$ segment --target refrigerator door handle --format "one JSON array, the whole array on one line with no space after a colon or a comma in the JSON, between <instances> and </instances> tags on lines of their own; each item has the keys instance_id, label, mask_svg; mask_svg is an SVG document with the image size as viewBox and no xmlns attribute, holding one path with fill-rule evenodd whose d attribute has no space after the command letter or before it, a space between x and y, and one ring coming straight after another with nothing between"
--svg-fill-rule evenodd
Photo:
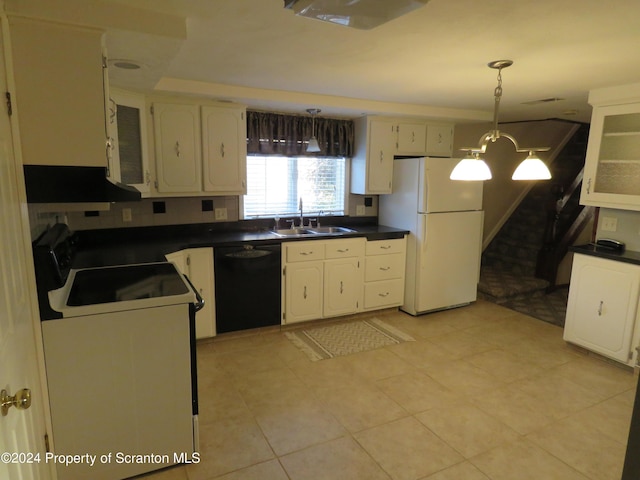
<instances>
[{"instance_id":1,"label":"refrigerator door handle","mask_svg":"<svg viewBox=\"0 0 640 480\"><path fill-rule=\"evenodd\" d=\"M423 223L422 230L423 228L423 234L421 242L421 257L420 262L421 268L425 268L426 266L427 250L427 223L426 219L423 219L422 223Z\"/></svg>"}]
</instances>

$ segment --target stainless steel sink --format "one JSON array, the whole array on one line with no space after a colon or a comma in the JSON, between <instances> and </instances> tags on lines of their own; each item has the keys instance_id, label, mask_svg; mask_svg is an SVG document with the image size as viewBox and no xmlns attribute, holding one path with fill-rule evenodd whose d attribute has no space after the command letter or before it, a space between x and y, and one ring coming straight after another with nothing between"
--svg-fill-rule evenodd
<instances>
[{"instance_id":1,"label":"stainless steel sink","mask_svg":"<svg viewBox=\"0 0 640 480\"><path fill-rule=\"evenodd\" d=\"M355 231L345 227L329 226L323 226L319 227L309 228L306 230L314 234L334 234L351 233Z\"/></svg>"},{"instance_id":2,"label":"stainless steel sink","mask_svg":"<svg viewBox=\"0 0 640 480\"><path fill-rule=\"evenodd\" d=\"M303 228L292 228L288 229L279 229L273 230L270 232L280 237L296 237L304 235L313 235L313 232L311 232L307 229Z\"/></svg>"},{"instance_id":3,"label":"stainless steel sink","mask_svg":"<svg viewBox=\"0 0 640 480\"><path fill-rule=\"evenodd\" d=\"M273 230L270 232L280 237L294 237L318 235L335 235L354 232L354 230L345 227L329 226L324 226L320 227L313 227L282 229Z\"/></svg>"}]
</instances>

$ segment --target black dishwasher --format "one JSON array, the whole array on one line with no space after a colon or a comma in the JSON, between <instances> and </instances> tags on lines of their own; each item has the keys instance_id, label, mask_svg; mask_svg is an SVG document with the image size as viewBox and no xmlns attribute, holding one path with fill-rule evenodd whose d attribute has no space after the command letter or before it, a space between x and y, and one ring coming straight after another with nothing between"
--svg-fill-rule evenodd
<instances>
[{"instance_id":1,"label":"black dishwasher","mask_svg":"<svg viewBox=\"0 0 640 480\"><path fill-rule=\"evenodd\" d=\"M216 325L217 333L223 333L281 324L281 244L257 245L246 244L241 246L214 248L214 260Z\"/></svg>"}]
</instances>

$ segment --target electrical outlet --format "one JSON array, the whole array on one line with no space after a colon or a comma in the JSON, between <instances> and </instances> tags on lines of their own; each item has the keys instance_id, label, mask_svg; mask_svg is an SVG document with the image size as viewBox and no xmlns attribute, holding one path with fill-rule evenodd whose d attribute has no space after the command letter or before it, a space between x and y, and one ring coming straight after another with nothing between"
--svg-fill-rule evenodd
<instances>
[{"instance_id":1,"label":"electrical outlet","mask_svg":"<svg viewBox=\"0 0 640 480\"><path fill-rule=\"evenodd\" d=\"M125 222L131 222L132 220L132 212L131 208L123 208L122 211L122 221Z\"/></svg>"},{"instance_id":2,"label":"electrical outlet","mask_svg":"<svg viewBox=\"0 0 640 480\"><path fill-rule=\"evenodd\" d=\"M601 220L600 228L602 231L615 232L617 229L617 218L615 217L602 217L602 222Z\"/></svg>"},{"instance_id":3,"label":"electrical outlet","mask_svg":"<svg viewBox=\"0 0 640 480\"><path fill-rule=\"evenodd\" d=\"M364 205L357 205L356 208L356 215L359 216L363 216L366 214L366 210Z\"/></svg>"},{"instance_id":4,"label":"electrical outlet","mask_svg":"<svg viewBox=\"0 0 640 480\"><path fill-rule=\"evenodd\" d=\"M215 220L227 220L227 208L215 208L214 210L215 216Z\"/></svg>"}]
</instances>

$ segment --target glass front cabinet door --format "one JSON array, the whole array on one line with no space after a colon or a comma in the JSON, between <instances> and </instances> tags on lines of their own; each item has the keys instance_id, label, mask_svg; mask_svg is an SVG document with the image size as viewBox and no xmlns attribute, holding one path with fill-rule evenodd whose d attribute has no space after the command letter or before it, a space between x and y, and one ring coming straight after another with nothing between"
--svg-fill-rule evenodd
<instances>
[{"instance_id":1,"label":"glass front cabinet door","mask_svg":"<svg viewBox=\"0 0 640 480\"><path fill-rule=\"evenodd\" d=\"M581 204L640 211L640 104L628 104L598 107L594 108L590 130L581 195Z\"/></svg>"},{"instance_id":2,"label":"glass front cabinet door","mask_svg":"<svg viewBox=\"0 0 640 480\"><path fill-rule=\"evenodd\" d=\"M109 121L109 133L112 145L112 159L110 163L111 178L116 181L133 186L144 194L148 194L150 190L150 174L148 165L147 136L145 105L145 97L141 95L112 89L110 93Z\"/></svg>"}]
</instances>

